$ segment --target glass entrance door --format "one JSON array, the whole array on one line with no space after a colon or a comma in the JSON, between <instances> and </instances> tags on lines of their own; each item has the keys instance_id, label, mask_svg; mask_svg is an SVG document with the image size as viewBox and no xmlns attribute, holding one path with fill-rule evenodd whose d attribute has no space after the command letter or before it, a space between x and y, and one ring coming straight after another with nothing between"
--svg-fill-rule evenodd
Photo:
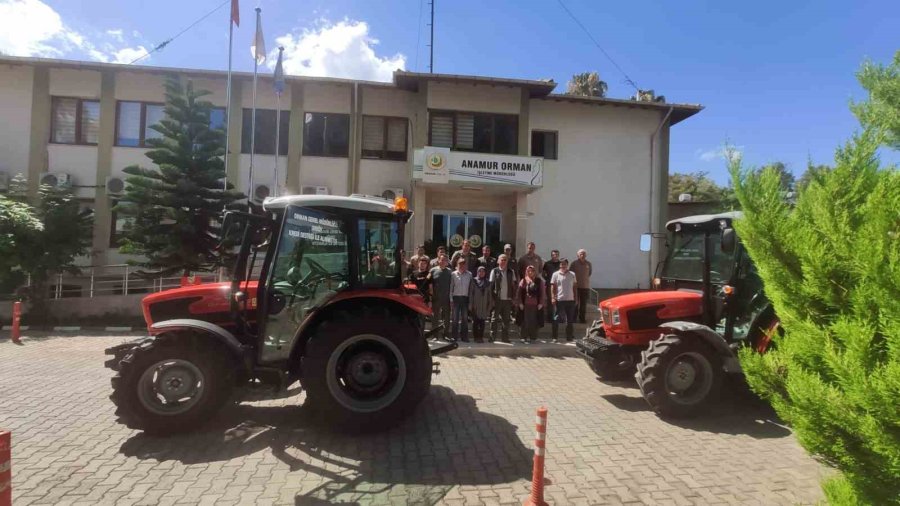
<instances>
[{"instance_id":1,"label":"glass entrance door","mask_svg":"<svg viewBox=\"0 0 900 506\"><path fill-rule=\"evenodd\" d=\"M472 249L480 252L480 248L486 244L491 246L493 252L502 250L500 233L501 227L501 217L499 213L489 213L450 211L434 211L433 220L432 239L435 245L443 245L447 247L450 254L461 248L464 240L469 239Z\"/></svg>"}]
</instances>

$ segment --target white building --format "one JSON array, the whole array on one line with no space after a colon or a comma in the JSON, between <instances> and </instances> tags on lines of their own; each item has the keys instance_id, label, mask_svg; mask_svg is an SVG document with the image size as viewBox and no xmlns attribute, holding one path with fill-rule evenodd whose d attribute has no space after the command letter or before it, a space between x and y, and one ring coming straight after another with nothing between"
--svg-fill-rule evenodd
<instances>
[{"instance_id":1,"label":"white building","mask_svg":"<svg viewBox=\"0 0 900 506\"><path fill-rule=\"evenodd\" d=\"M519 255L532 240L545 258L553 247L573 259L578 248L586 248L595 267L594 288L646 288L657 259L638 250L639 234L664 230L670 127L702 110L702 106L556 95L553 82L396 71L392 83L289 76L282 99L280 183L288 192L319 191L333 194L403 192L415 212L406 248L428 241L455 245L465 236L477 243L513 242ZM80 199L95 210L93 265L119 263L125 259L114 247L117 218L110 212L124 168L132 164L149 165L142 142L155 132L146 128L161 116L165 76L175 73L212 93L207 98L219 107L211 121L224 125L226 100L225 72L136 66L2 56L0 64L0 185L19 172L27 176L32 193L47 172L66 178ZM238 73L234 76L228 144L228 178L247 194L270 191L274 180L275 98L271 76L259 77L254 189L248 186L252 74ZM449 148L444 179L423 175L422 164L428 146Z\"/></svg>"}]
</instances>

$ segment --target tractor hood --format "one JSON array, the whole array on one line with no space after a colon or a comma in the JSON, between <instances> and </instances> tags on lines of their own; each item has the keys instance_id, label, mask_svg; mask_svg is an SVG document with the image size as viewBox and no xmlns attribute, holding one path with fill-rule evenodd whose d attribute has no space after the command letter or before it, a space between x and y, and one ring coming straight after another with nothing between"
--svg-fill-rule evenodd
<instances>
[{"instance_id":1,"label":"tractor hood","mask_svg":"<svg viewBox=\"0 0 900 506\"><path fill-rule=\"evenodd\" d=\"M669 321L698 321L702 314L702 296L699 292L687 291L649 291L623 295L604 300L600 305L602 321L607 328L608 333L618 333L638 331L654 331L662 324Z\"/></svg>"},{"instance_id":2,"label":"tractor hood","mask_svg":"<svg viewBox=\"0 0 900 506\"><path fill-rule=\"evenodd\" d=\"M151 294L142 299L142 307L144 318L148 328L155 323L173 319L193 319L205 321L222 326L232 325L230 312L231 282L221 282L186 286ZM242 288L247 295L247 311L254 314L257 307L257 281L252 281L243 283Z\"/></svg>"}]
</instances>

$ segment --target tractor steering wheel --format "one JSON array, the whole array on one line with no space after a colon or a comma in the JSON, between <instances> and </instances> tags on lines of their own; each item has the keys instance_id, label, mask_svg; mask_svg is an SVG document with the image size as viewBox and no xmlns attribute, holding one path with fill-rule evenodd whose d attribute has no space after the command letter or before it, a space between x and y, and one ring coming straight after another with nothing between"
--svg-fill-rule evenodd
<instances>
[{"instance_id":1,"label":"tractor steering wheel","mask_svg":"<svg viewBox=\"0 0 900 506\"><path fill-rule=\"evenodd\" d=\"M330 274L323 266L311 258L307 257L306 260L311 269L311 274L315 274L321 277L328 277Z\"/></svg>"}]
</instances>

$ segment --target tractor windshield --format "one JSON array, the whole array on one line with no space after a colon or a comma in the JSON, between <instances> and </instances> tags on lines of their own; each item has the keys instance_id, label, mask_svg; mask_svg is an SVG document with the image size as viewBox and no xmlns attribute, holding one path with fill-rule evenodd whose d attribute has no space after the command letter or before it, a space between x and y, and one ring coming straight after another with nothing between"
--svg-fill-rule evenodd
<instances>
[{"instance_id":1,"label":"tractor windshield","mask_svg":"<svg viewBox=\"0 0 900 506\"><path fill-rule=\"evenodd\" d=\"M662 270L661 277L665 279L699 282L703 280L704 261L703 263L704 237L708 232L700 230L676 232ZM713 255L710 261L711 270L710 277L712 283L724 283L728 281L731 275L733 267L733 254L722 252L717 243L712 249ZM717 240L714 234L713 240Z\"/></svg>"}]
</instances>

